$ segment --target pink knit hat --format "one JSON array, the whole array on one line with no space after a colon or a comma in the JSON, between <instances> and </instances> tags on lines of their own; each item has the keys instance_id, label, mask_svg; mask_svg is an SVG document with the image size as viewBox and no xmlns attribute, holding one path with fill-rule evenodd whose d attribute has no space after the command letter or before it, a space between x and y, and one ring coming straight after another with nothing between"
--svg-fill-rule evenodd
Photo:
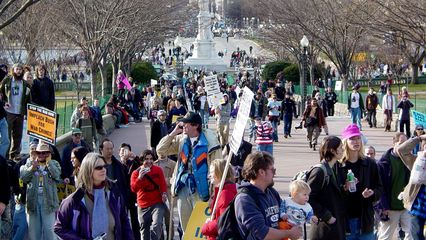
<instances>
[{"instance_id":1,"label":"pink knit hat","mask_svg":"<svg viewBox=\"0 0 426 240\"><path fill-rule=\"evenodd\" d=\"M344 139L348 139L355 136L362 136L362 132L361 134L360 130L356 124L349 124L342 132L342 138Z\"/></svg>"}]
</instances>

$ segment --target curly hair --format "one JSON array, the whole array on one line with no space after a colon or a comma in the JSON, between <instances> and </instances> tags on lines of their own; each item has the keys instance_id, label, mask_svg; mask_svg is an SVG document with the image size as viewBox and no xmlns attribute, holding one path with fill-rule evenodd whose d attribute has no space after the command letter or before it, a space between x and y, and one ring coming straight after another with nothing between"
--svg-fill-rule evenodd
<instances>
[{"instance_id":1,"label":"curly hair","mask_svg":"<svg viewBox=\"0 0 426 240\"><path fill-rule=\"evenodd\" d=\"M268 169L268 167L274 164L274 160L273 156L266 152L258 151L259 152L255 152L248 155L244 163L242 174L243 178L249 181L249 180L253 180L257 178L259 170L263 169L264 170Z\"/></svg>"}]
</instances>

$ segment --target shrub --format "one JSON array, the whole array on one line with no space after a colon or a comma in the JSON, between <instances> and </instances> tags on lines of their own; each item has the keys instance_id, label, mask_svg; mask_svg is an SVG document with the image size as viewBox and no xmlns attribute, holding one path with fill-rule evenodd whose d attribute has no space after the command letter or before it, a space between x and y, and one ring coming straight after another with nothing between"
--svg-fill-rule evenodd
<instances>
[{"instance_id":1,"label":"shrub","mask_svg":"<svg viewBox=\"0 0 426 240\"><path fill-rule=\"evenodd\" d=\"M151 79L155 79L157 78L157 74L154 68L151 63L145 61L141 61L134 64L133 63L132 69L130 75L133 79L133 81L135 81L139 84L145 84L149 83Z\"/></svg>"}]
</instances>

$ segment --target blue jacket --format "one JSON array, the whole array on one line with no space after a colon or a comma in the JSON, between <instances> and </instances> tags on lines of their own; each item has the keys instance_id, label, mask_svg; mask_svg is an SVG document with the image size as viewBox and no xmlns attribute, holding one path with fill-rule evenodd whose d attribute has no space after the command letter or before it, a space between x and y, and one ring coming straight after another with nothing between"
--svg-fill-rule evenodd
<instances>
[{"instance_id":1,"label":"blue jacket","mask_svg":"<svg viewBox=\"0 0 426 240\"><path fill-rule=\"evenodd\" d=\"M180 157L181 161L178 161L178 170L176 179L175 190L176 194L184 186L188 186L193 193L196 189L198 193L201 200L206 202L209 198L209 194L208 173L209 171L207 159L208 153L208 142L204 134L205 133L201 133L196 144L192 149L192 154L190 154L191 148L191 143L190 138L186 138L183 144L182 149L180 153ZM193 175L188 174L188 160L191 161ZM191 155L190 159L187 158Z\"/></svg>"},{"instance_id":2,"label":"blue jacket","mask_svg":"<svg viewBox=\"0 0 426 240\"><path fill-rule=\"evenodd\" d=\"M62 203L57 213L56 220L54 226L54 231L60 239L74 240L85 239L92 239L91 234L91 219L84 200L85 190L79 187L75 192L66 198ZM133 240L134 238L125 208L125 203L116 187L112 187L109 192L107 190L109 204L113 217L114 215L115 225L114 231L116 240L126 239L127 240Z\"/></svg>"},{"instance_id":3,"label":"blue jacket","mask_svg":"<svg viewBox=\"0 0 426 240\"><path fill-rule=\"evenodd\" d=\"M383 187L383 193L381 196L378 207L383 210L390 210L391 186L392 188L392 170L390 160L390 154L392 154L393 148L392 148L385 152L387 153L382 155L381 159L377 161L377 164L379 172ZM410 172L406 166L405 168L400 170L405 172L406 179L405 180L408 185L409 180Z\"/></svg>"},{"instance_id":4,"label":"blue jacket","mask_svg":"<svg viewBox=\"0 0 426 240\"><path fill-rule=\"evenodd\" d=\"M255 186L247 182L243 182L239 188L246 187L257 196L260 208L257 205L254 199L246 193L238 193L235 202L235 211L236 217L239 227L239 231L242 236L249 234L246 239L265 239L270 227L278 229L279 213L279 208L281 204L281 199L278 192L273 187L267 188L265 193Z\"/></svg>"}]
</instances>

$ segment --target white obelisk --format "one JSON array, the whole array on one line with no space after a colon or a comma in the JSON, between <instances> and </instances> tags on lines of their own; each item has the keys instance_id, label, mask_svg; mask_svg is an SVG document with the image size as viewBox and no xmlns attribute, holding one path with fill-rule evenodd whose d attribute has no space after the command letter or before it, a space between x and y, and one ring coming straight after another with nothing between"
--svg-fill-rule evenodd
<instances>
[{"instance_id":1,"label":"white obelisk","mask_svg":"<svg viewBox=\"0 0 426 240\"><path fill-rule=\"evenodd\" d=\"M213 34L211 30L211 23L212 13L209 12L209 0L199 0L198 2L200 10L198 17L198 32L196 40L194 42L194 49L193 56L189 58L185 61L185 66L191 66L191 68L195 68L199 69L203 68L209 71L213 71L222 72L226 71L227 67L226 63L218 55L215 49L215 44L213 41Z\"/></svg>"}]
</instances>

